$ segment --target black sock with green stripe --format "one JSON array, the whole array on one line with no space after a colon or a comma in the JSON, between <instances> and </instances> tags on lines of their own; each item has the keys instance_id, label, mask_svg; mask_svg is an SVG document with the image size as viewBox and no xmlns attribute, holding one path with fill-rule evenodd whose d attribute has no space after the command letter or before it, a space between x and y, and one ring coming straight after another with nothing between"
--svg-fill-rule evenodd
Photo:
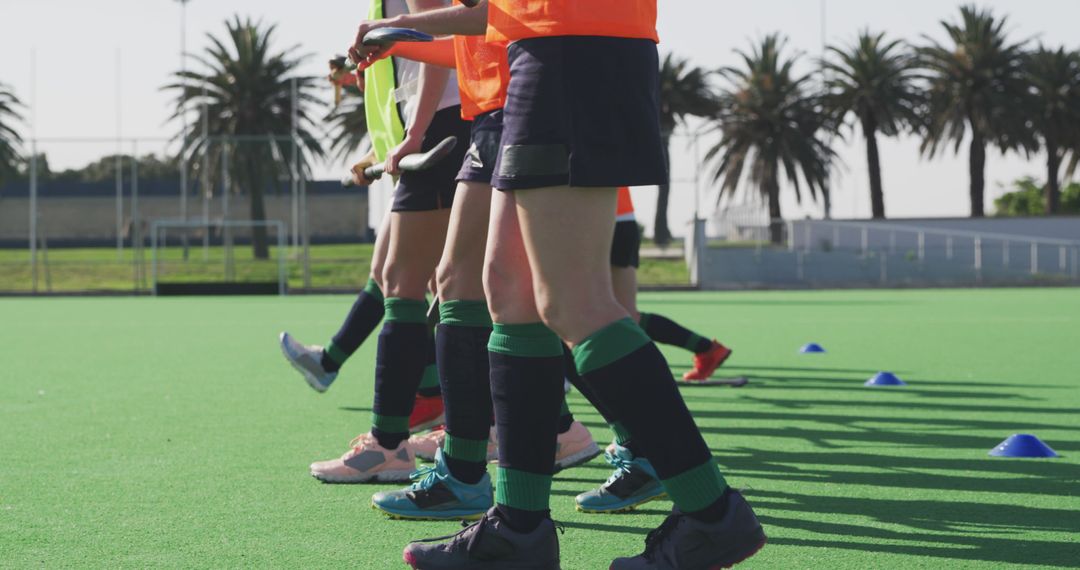
<instances>
[{"instance_id":1,"label":"black sock with green stripe","mask_svg":"<svg viewBox=\"0 0 1080 570\"><path fill-rule=\"evenodd\" d=\"M443 448L443 458L451 474L458 480L467 484L477 484L486 472L487 450L492 414L488 347L493 325L485 301L449 300L440 305L440 323L436 330L436 351L445 409L446 438Z\"/></svg>"},{"instance_id":2,"label":"black sock with green stripe","mask_svg":"<svg viewBox=\"0 0 1080 570\"><path fill-rule=\"evenodd\" d=\"M435 353L434 338L430 338L431 343L429 346L430 353L427 365L424 370L421 382L418 389L417 394L423 397L437 397L441 395L441 388Z\"/></svg>"},{"instance_id":3,"label":"black sock with green stripe","mask_svg":"<svg viewBox=\"0 0 1080 570\"><path fill-rule=\"evenodd\" d=\"M564 360L566 364L566 376L571 383L601 415L608 424L614 435L615 443L630 450L635 457L644 457L643 452L632 443L630 433L613 412L604 403L588 383L577 372L573 354L569 348L564 346Z\"/></svg>"},{"instance_id":4,"label":"black sock with green stripe","mask_svg":"<svg viewBox=\"0 0 1080 570\"><path fill-rule=\"evenodd\" d=\"M639 325L653 341L683 348L696 354L704 353L712 347L712 340L696 333L661 315L646 313L640 313Z\"/></svg>"},{"instance_id":5,"label":"black sock with green stripe","mask_svg":"<svg viewBox=\"0 0 1080 570\"><path fill-rule=\"evenodd\" d=\"M691 516L705 520L717 520L723 515L725 482L680 393L663 356L640 328L628 318L608 326L593 334L573 350L578 371L615 416L656 470L668 494L679 509Z\"/></svg>"},{"instance_id":6,"label":"black sock with green stripe","mask_svg":"<svg viewBox=\"0 0 1080 570\"><path fill-rule=\"evenodd\" d=\"M396 449L409 435L409 420L417 391L424 373L427 358L418 358L418 352L422 354L429 341L429 331L426 318L427 301L396 298L388 298L385 302L385 320L379 339L376 360L373 435L377 438L380 445L388 449Z\"/></svg>"},{"instance_id":7,"label":"black sock with green stripe","mask_svg":"<svg viewBox=\"0 0 1080 570\"><path fill-rule=\"evenodd\" d=\"M560 405L563 398L562 382L564 375L563 346L559 338L549 329L540 323L509 325L495 323L489 343L492 397L495 413L499 452L499 463L496 487L496 502L500 518L516 532L529 533L550 516L549 505Z\"/></svg>"},{"instance_id":8,"label":"black sock with green stripe","mask_svg":"<svg viewBox=\"0 0 1080 570\"><path fill-rule=\"evenodd\" d=\"M322 367L329 372L335 372L339 370L350 356L360 347L383 318L384 314L384 298L378 284L370 278L367 284L358 296L345 320L338 331L323 352L321 360Z\"/></svg>"}]
</instances>

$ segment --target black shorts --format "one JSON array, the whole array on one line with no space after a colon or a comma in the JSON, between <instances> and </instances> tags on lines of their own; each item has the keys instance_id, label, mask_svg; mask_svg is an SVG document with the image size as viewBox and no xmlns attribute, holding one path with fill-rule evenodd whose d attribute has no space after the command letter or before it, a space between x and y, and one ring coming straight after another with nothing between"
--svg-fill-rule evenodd
<instances>
[{"instance_id":1,"label":"black shorts","mask_svg":"<svg viewBox=\"0 0 1080 570\"><path fill-rule=\"evenodd\" d=\"M429 170L401 173L393 198L392 211L396 212L411 211L430 211L452 207L456 186L456 174L468 146L470 123L460 118L460 106L452 106L440 110L435 113L423 140L422 151L430 150L448 136L456 136L459 142L449 155Z\"/></svg>"},{"instance_id":2,"label":"black shorts","mask_svg":"<svg viewBox=\"0 0 1080 570\"><path fill-rule=\"evenodd\" d=\"M638 268L640 264L639 252L641 241L639 228L635 220L616 221L611 253L611 266L619 268Z\"/></svg>"},{"instance_id":3,"label":"black shorts","mask_svg":"<svg viewBox=\"0 0 1080 570\"><path fill-rule=\"evenodd\" d=\"M476 116L472 122L470 143L462 165L457 175L457 180L490 184L492 179L499 149L502 132L503 111L498 109Z\"/></svg>"},{"instance_id":4,"label":"black shorts","mask_svg":"<svg viewBox=\"0 0 1080 570\"><path fill-rule=\"evenodd\" d=\"M660 133L658 107L658 60L656 44L650 40L585 36L578 36L529 38L509 44L510 79L503 117L503 135L493 185L500 190L515 190L554 186L604 187L656 185L668 181Z\"/></svg>"}]
</instances>

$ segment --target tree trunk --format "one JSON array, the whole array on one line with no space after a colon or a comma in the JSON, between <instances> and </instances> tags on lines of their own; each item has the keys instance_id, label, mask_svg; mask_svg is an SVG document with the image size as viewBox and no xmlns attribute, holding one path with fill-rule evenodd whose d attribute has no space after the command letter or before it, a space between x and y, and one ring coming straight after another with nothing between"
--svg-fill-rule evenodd
<instances>
[{"instance_id":1,"label":"tree trunk","mask_svg":"<svg viewBox=\"0 0 1080 570\"><path fill-rule=\"evenodd\" d=\"M259 171L257 159L249 156L246 161L247 165L250 206L250 213L252 221L266 221L266 213L264 197L264 189ZM253 257L259 261L269 259L268 238L267 228L263 226L256 226L252 230Z\"/></svg>"},{"instance_id":2,"label":"tree trunk","mask_svg":"<svg viewBox=\"0 0 1080 570\"><path fill-rule=\"evenodd\" d=\"M671 139L669 135L663 135L662 140L664 155L665 165L667 172L668 183L659 184L654 221L654 240L656 244L662 247L668 245L672 239L668 221L668 214L670 191L670 163L669 148Z\"/></svg>"},{"instance_id":3,"label":"tree trunk","mask_svg":"<svg viewBox=\"0 0 1080 570\"><path fill-rule=\"evenodd\" d=\"M970 158L969 162L970 172L970 187L971 217L980 218L985 216L984 201L985 179L986 145L984 138L979 132L974 130L970 147Z\"/></svg>"},{"instance_id":4,"label":"tree trunk","mask_svg":"<svg viewBox=\"0 0 1080 570\"><path fill-rule=\"evenodd\" d=\"M1046 215L1054 215L1059 213L1060 209L1060 187L1059 172L1061 164L1061 159L1057 145L1048 141L1047 146L1048 159L1047 164L1047 180L1045 188L1044 205Z\"/></svg>"},{"instance_id":5,"label":"tree trunk","mask_svg":"<svg viewBox=\"0 0 1080 570\"><path fill-rule=\"evenodd\" d=\"M873 117L867 117L862 121L863 130L867 145L867 155L872 213L873 219L882 219L886 218L884 200L881 169L879 151L876 132L877 126Z\"/></svg>"},{"instance_id":6,"label":"tree trunk","mask_svg":"<svg viewBox=\"0 0 1080 570\"><path fill-rule=\"evenodd\" d=\"M766 174L766 180L762 181L767 194L770 218L770 242L775 245L781 245L784 241L784 224L782 219L782 215L780 202L778 178L775 167L770 174Z\"/></svg>"}]
</instances>

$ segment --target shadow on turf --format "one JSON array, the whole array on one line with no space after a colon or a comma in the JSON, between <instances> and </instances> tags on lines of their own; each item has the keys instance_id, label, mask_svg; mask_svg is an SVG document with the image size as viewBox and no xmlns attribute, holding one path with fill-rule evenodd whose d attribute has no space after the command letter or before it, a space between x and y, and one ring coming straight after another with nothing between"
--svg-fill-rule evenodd
<instances>
[{"instance_id":1,"label":"shadow on turf","mask_svg":"<svg viewBox=\"0 0 1080 570\"><path fill-rule=\"evenodd\" d=\"M1080 485L1080 465L1051 462L1047 460L1011 460L986 457L982 450L972 451L973 457L952 459L910 457L851 452L813 452L758 451L742 448L713 450L724 470L751 480L799 481L843 486L854 485L908 489L959 490L974 492L1001 493L1059 496L1073 496Z\"/></svg>"},{"instance_id":2,"label":"shadow on turf","mask_svg":"<svg viewBox=\"0 0 1080 570\"><path fill-rule=\"evenodd\" d=\"M773 299L738 300L726 300L710 299L704 302L710 306L719 305L742 306L886 306L910 305L914 302L899 300L839 299L811 299L795 300ZM659 299L651 298L641 304L646 308L658 305L691 305L700 307L703 302L699 299L677 299L673 298Z\"/></svg>"},{"instance_id":3,"label":"shadow on turf","mask_svg":"<svg viewBox=\"0 0 1080 570\"><path fill-rule=\"evenodd\" d=\"M794 546L810 546L987 562L1075 567L1077 559L1076 542L1036 540L1000 536L1022 532L1047 532L1074 533L1076 529L1076 513L1068 510L956 501L889 500L810 495L771 491L756 490L751 492L751 499L766 527L797 529L822 534L822 540L783 537L783 531L774 532L770 543ZM777 516L784 511L814 515L869 517L882 524L907 526L912 531L901 531L862 524L853 524ZM911 544L896 544L900 540ZM854 539L868 539L867 543Z\"/></svg>"}]
</instances>

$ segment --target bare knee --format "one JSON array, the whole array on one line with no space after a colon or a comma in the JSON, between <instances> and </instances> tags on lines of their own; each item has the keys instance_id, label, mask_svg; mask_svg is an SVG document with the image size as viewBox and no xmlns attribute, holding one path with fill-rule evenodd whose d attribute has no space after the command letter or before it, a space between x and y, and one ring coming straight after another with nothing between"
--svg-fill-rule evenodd
<instances>
[{"instance_id":1,"label":"bare knee","mask_svg":"<svg viewBox=\"0 0 1080 570\"><path fill-rule=\"evenodd\" d=\"M427 284L431 273L417 267L411 267L407 264L388 261L383 270L381 287L386 298L424 299L427 291Z\"/></svg>"}]
</instances>

